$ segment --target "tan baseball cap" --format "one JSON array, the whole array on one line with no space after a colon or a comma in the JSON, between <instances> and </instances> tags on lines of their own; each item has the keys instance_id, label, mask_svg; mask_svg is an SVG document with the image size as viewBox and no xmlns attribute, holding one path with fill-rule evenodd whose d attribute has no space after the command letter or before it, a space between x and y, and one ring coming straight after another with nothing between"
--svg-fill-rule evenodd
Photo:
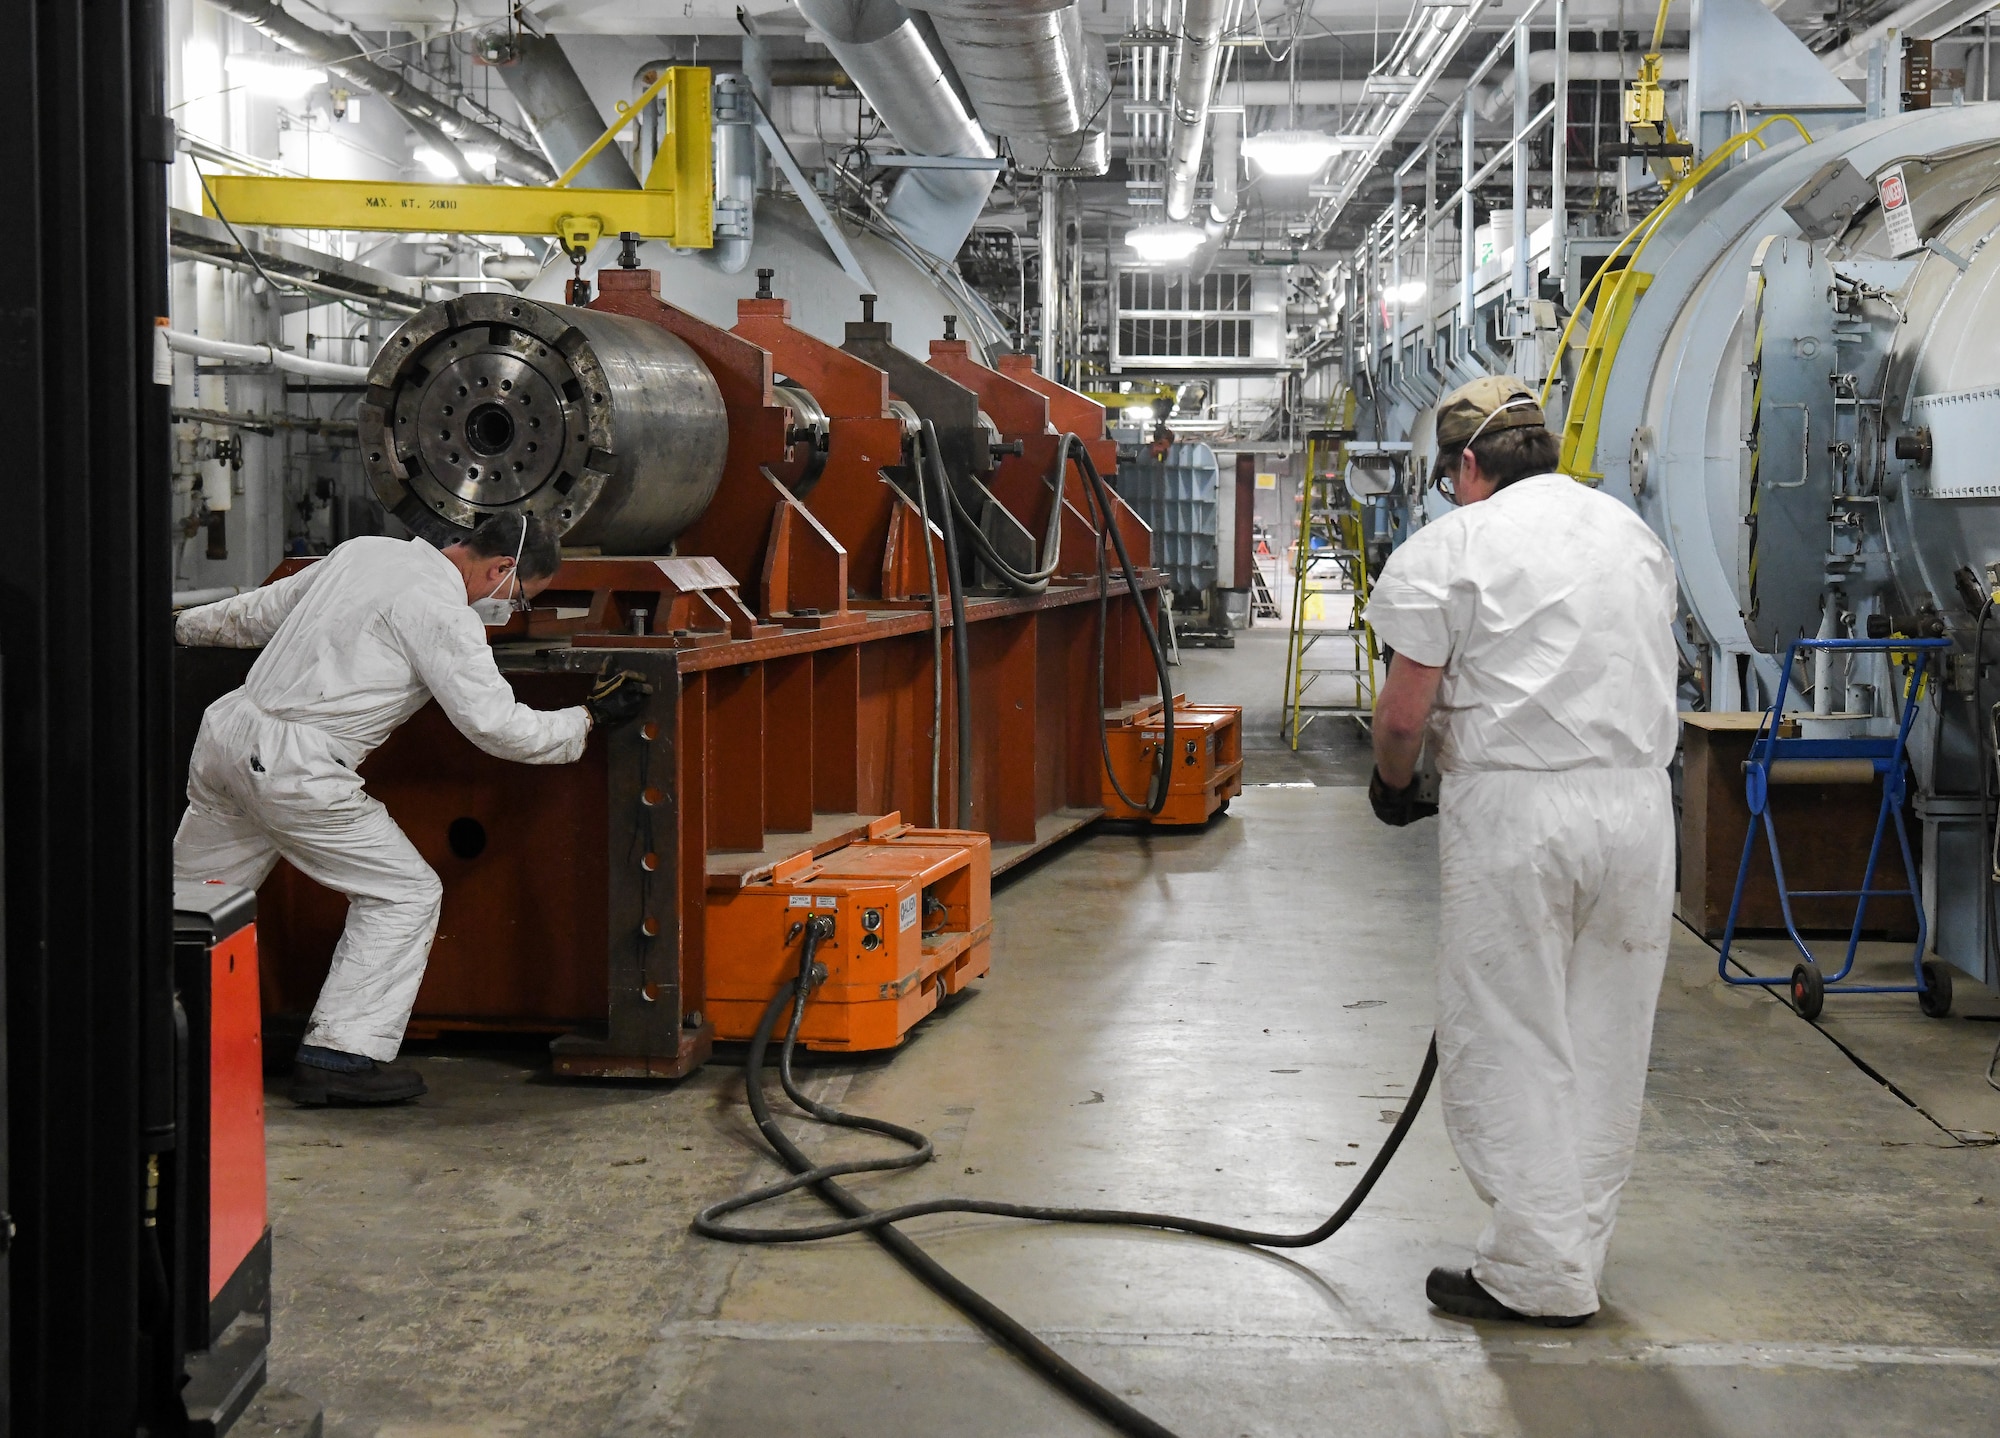
<instances>
[{"instance_id":1,"label":"tan baseball cap","mask_svg":"<svg viewBox=\"0 0 2000 1438\"><path fill-rule=\"evenodd\" d=\"M1546 426L1546 417L1531 388L1514 376L1483 376L1451 392L1437 405L1435 425L1440 462L1448 455L1455 458L1474 437L1507 429Z\"/></svg>"}]
</instances>

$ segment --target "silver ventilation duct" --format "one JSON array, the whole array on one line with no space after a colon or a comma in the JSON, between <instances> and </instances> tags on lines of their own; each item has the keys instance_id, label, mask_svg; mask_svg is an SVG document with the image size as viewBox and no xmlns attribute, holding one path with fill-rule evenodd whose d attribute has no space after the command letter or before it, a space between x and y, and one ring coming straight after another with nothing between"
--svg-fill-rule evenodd
<instances>
[{"instance_id":1,"label":"silver ventilation duct","mask_svg":"<svg viewBox=\"0 0 2000 1438\"><path fill-rule=\"evenodd\" d=\"M989 159L996 155L993 145L966 110L908 12L893 0L794 0L800 12L906 151L920 155ZM888 217L915 246L944 259L954 258L982 209L998 174L995 170L910 170L894 185L886 210Z\"/></svg>"},{"instance_id":2,"label":"silver ventilation duct","mask_svg":"<svg viewBox=\"0 0 2000 1438\"><path fill-rule=\"evenodd\" d=\"M524 32L493 32L478 37L481 57L497 71L527 126L557 171L564 171L605 132L606 124L557 39ZM597 189L636 189L640 186L630 164L616 145L606 145L572 182L578 187Z\"/></svg>"},{"instance_id":3,"label":"silver ventilation duct","mask_svg":"<svg viewBox=\"0 0 2000 1438\"><path fill-rule=\"evenodd\" d=\"M1231 6L1230 0L1186 0L1181 34L1176 53L1168 142L1168 162L1165 186L1165 210L1169 220L1184 221L1191 215L1194 189L1200 169L1210 105L1222 57L1221 34Z\"/></svg>"},{"instance_id":4,"label":"silver ventilation duct","mask_svg":"<svg viewBox=\"0 0 2000 1438\"><path fill-rule=\"evenodd\" d=\"M1100 175L1108 166L1108 143L1105 132L1111 85L1102 39L1085 32L1076 0L927 0L923 5L985 129L1007 138L1019 167L1028 171Z\"/></svg>"}]
</instances>

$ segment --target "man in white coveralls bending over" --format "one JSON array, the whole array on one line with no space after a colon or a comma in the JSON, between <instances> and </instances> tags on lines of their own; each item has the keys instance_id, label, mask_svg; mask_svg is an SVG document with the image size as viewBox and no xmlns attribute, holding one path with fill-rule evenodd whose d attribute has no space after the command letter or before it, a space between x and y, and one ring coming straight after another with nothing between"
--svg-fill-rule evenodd
<instances>
[{"instance_id":1,"label":"man in white coveralls bending over","mask_svg":"<svg viewBox=\"0 0 2000 1438\"><path fill-rule=\"evenodd\" d=\"M191 757L187 809L174 842L175 879L258 887L282 856L308 877L349 897L347 920L295 1063L291 1097L304 1105L398 1103L427 1091L415 1067L395 1061L425 968L443 900L440 880L354 771L396 728L434 698L462 735L493 756L526 763L571 763L581 756L590 728L629 721L645 703L640 676L624 672L599 682L583 706L544 712L519 703L497 667L486 635L549 583L561 559L554 537L533 517L505 515L489 518L463 540L440 549L422 539L355 538L291 577L178 616L175 636L182 645L263 648L243 685L208 707Z\"/></svg>"}]
</instances>

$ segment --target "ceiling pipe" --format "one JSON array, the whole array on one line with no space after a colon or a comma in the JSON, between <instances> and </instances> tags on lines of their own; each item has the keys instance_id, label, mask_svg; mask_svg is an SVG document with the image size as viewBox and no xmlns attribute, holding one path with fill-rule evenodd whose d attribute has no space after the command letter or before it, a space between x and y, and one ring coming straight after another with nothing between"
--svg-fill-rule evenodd
<instances>
[{"instance_id":1,"label":"ceiling pipe","mask_svg":"<svg viewBox=\"0 0 2000 1438\"><path fill-rule=\"evenodd\" d=\"M1369 92L1366 77L1299 80L1296 97L1301 108L1362 105L1379 99L1379 94ZM1570 57L1571 83L1631 81L1636 75L1636 58L1628 55L1622 61L1616 52L1573 52ZM1225 85L1219 99L1251 109L1288 107L1293 89L1286 80L1232 80ZM1529 59L1530 83L1537 88L1554 83L1555 51L1535 51ZM1481 99L1488 112L1495 114L1510 106L1513 80L1511 70ZM1688 52L1676 51L1663 55L1663 78L1671 82L1685 81L1688 74ZM1431 91L1433 101L1447 103L1455 100L1461 87L1445 76Z\"/></svg>"},{"instance_id":2,"label":"ceiling pipe","mask_svg":"<svg viewBox=\"0 0 2000 1438\"><path fill-rule=\"evenodd\" d=\"M1077 0L926 0L918 7L928 18L981 123L989 132L1006 138L1018 167L1031 172L1084 176L1102 174L1108 167L1108 142L1105 136L1111 89L1104 39L1086 32Z\"/></svg>"},{"instance_id":3,"label":"ceiling pipe","mask_svg":"<svg viewBox=\"0 0 2000 1438\"><path fill-rule=\"evenodd\" d=\"M838 62L830 58L805 57L769 60L769 83L775 87L839 89L855 90L855 83Z\"/></svg>"},{"instance_id":4,"label":"ceiling pipe","mask_svg":"<svg viewBox=\"0 0 2000 1438\"><path fill-rule=\"evenodd\" d=\"M904 149L911 154L984 159L995 158L995 148L956 94L941 64L907 11L893 0L795 0L800 13ZM955 257L979 215L998 175L994 170L910 169L895 184L884 212L916 247L947 260Z\"/></svg>"},{"instance_id":5,"label":"ceiling pipe","mask_svg":"<svg viewBox=\"0 0 2000 1438\"><path fill-rule=\"evenodd\" d=\"M483 178L462 155L460 147L470 145L492 149L499 172L527 183L547 184L557 176L544 159L500 131L470 117L409 83L402 77L366 58L352 37L326 34L294 18L270 0L211 0L218 10L247 24L285 48L308 57L357 88L376 95L395 109L418 136L446 157L469 183Z\"/></svg>"},{"instance_id":6,"label":"ceiling pipe","mask_svg":"<svg viewBox=\"0 0 2000 1438\"><path fill-rule=\"evenodd\" d=\"M565 172L603 134L606 124L557 38L525 32L489 31L476 38L482 59L497 72L521 113L522 119L557 173ZM593 157L572 183L579 188L614 190L639 189L639 181L621 149L610 144Z\"/></svg>"},{"instance_id":7,"label":"ceiling pipe","mask_svg":"<svg viewBox=\"0 0 2000 1438\"><path fill-rule=\"evenodd\" d=\"M1579 52L1569 55L1568 79L1570 83L1628 81L1635 79L1636 63L1630 56L1622 57L1615 52ZM1484 89L1479 103L1481 116L1491 119L1511 107L1515 84L1515 72L1511 70ZM1557 54L1551 49L1530 54L1527 70L1531 89L1554 84ZM1661 77L1668 82L1684 82L1689 78L1690 62L1688 51L1676 51L1662 54Z\"/></svg>"},{"instance_id":8,"label":"ceiling pipe","mask_svg":"<svg viewBox=\"0 0 2000 1438\"><path fill-rule=\"evenodd\" d=\"M1200 169L1211 100L1222 57L1221 35L1230 7L1230 0L1185 0L1181 35L1177 44L1168 139L1168 161L1165 185L1165 210L1169 220L1184 221L1190 217L1197 177Z\"/></svg>"},{"instance_id":9,"label":"ceiling pipe","mask_svg":"<svg viewBox=\"0 0 2000 1438\"><path fill-rule=\"evenodd\" d=\"M1206 274L1220 255L1238 209L1238 176L1241 163L1241 132L1243 115L1234 109L1212 114L1213 136L1211 148L1213 182L1209 210L1203 225L1205 240L1190 266L1191 274Z\"/></svg>"}]
</instances>

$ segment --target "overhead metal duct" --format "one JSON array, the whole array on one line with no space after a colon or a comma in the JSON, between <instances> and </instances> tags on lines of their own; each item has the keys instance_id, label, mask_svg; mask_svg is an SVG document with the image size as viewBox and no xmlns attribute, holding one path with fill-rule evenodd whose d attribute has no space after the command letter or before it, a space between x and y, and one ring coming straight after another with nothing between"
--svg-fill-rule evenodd
<instances>
[{"instance_id":1,"label":"overhead metal duct","mask_svg":"<svg viewBox=\"0 0 2000 1438\"><path fill-rule=\"evenodd\" d=\"M1181 34L1176 51L1168 141L1168 162L1165 186L1165 211L1170 220L1183 221L1191 214L1194 189L1200 169L1210 105L1222 57L1221 37L1231 0L1186 0Z\"/></svg>"},{"instance_id":2,"label":"overhead metal duct","mask_svg":"<svg viewBox=\"0 0 2000 1438\"><path fill-rule=\"evenodd\" d=\"M907 152L922 155L992 159L996 149L955 93L942 67L907 11L893 0L795 0L801 13ZM953 258L983 208L997 175L997 171L911 169L895 184L886 213L912 243L931 254Z\"/></svg>"},{"instance_id":3,"label":"overhead metal duct","mask_svg":"<svg viewBox=\"0 0 2000 1438\"><path fill-rule=\"evenodd\" d=\"M1108 164L1108 142L1103 137L1111 87L1102 40L1085 32L1075 0L930 0L920 7L928 15L985 129L1008 138L1018 164L1027 170L1101 174Z\"/></svg>"},{"instance_id":4,"label":"overhead metal duct","mask_svg":"<svg viewBox=\"0 0 2000 1438\"><path fill-rule=\"evenodd\" d=\"M355 87L379 96L393 107L420 136L452 161L463 179L471 181L481 178L465 160L459 146L473 144L493 150L499 172L527 183L546 184L557 175L542 158L497 129L469 117L367 58L351 36L326 34L292 17L271 0L212 0L216 9L251 26L283 47L313 59Z\"/></svg>"},{"instance_id":5,"label":"overhead metal duct","mask_svg":"<svg viewBox=\"0 0 2000 1438\"><path fill-rule=\"evenodd\" d=\"M511 33L495 31L477 37L482 58L497 72L521 113L521 117L557 172L565 171L603 134L606 124L557 39L521 31ZM619 147L607 144L572 182L578 187L597 189L638 189L638 179Z\"/></svg>"}]
</instances>

